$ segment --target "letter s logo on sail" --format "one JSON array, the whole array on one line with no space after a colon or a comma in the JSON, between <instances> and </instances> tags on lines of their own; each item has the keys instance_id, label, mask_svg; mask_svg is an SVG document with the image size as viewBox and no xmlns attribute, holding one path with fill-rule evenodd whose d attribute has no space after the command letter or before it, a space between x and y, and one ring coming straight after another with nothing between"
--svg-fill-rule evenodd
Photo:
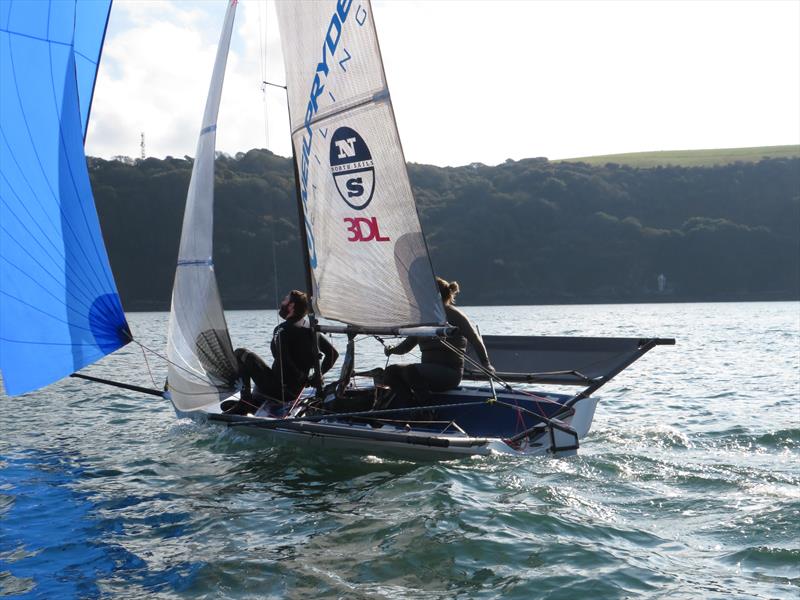
<instances>
[{"instance_id":1,"label":"letter s logo on sail","mask_svg":"<svg viewBox=\"0 0 800 600\"><path fill-rule=\"evenodd\" d=\"M373 196L375 184L375 177L373 161L368 146L359 133L348 127L340 127L332 135L330 145L330 162L331 170L339 195L353 209L362 210L368 206Z\"/></svg>"},{"instance_id":2,"label":"letter s logo on sail","mask_svg":"<svg viewBox=\"0 0 800 600\"><path fill-rule=\"evenodd\" d=\"M348 190L348 197L362 196L364 192L363 182L363 178L358 177L347 180L346 186Z\"/></svg>"}]
</instances>

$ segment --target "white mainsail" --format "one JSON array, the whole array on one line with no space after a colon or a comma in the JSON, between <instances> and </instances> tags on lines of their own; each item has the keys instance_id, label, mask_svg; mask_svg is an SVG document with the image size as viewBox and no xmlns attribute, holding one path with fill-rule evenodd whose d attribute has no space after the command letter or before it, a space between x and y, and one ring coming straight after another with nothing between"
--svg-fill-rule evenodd
<instances>
[{"instance_id":1,"label":"white mainsail","mask_svg":"<svg viewBox=\"0 0 800 600\"><path fill-rule=\"evenodd\" d=\"M354 325L385 327L442 324L446 321L416 209L386 81L370 4L345 0L277 2L289 97L291 127L304 215L311 274L316 315Z\"/></svg>"},{"instance_id":2,"label":"white mainsail","mask_svg":"<svg viewBox=\"0 0 800 600\"><path fill-rule=\"evenodd\" d=\"M236 363L219 294L212 261L214 164L215 153L216 125L237 0L230 0L220 38L187 197L177 266L172 297L167 353L169 361L168 388L174 405L181 410L193 410L232 394L237 376Z\"/></svg>"}]
</instances>

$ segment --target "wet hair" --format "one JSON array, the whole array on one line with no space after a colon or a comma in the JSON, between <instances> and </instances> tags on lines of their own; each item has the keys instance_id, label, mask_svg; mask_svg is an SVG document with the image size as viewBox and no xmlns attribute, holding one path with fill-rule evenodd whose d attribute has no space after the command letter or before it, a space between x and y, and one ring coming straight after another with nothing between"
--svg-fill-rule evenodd
<instances>
[{"instance_id":1,"label":"wet hair","mask_svg":"<svg viewBox=\"0 0 800 600\"><path fill-rule=\"evenodd\" d=\"M455 298L460 290L459 284L456 281L448 282L440 277L436 277L436 281L443 303L447 305L455 303Z\"/></svg>"},{"instance_id":2,"label":"wet hair","mask_svg":"<svg viewBox=\"0 0 800 600\"><path fill-rule=\"evenodd\" d=\"M309 302L307 294L305 292L298 290L292 290L289 294L289 302L294 303L294 309L293 318L298 320L306 316L309 308Z\"/></svg>"}]
</instances>

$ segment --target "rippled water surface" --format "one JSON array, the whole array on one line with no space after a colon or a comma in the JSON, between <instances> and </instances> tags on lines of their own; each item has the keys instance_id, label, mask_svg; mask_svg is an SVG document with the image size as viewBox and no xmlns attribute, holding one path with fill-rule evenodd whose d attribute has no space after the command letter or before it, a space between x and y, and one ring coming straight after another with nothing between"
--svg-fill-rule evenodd
<instances>
[{"instance_id":1,"label":"rippled water surface","mask_svg":"<svg viewBox=\"0 0 800 600\"><path fill-rule=\"evenodd\" d=\"M307 454L302 448L278 449L222 429L177 420L164 400L72 379L19 398L0 397L0 596L31 598L501 598L799 598L800 581L800 303L755 303L465 308L484 333L676 337L679 345L656 348L602 390L594 425L578 456L564 459L487 458L425 464L365 457ZM90 374L160 388L167 370L161 360L131 345L86 370ZM242 311L228 313L234 343L263 351L276 318L274 312ZM166 313L130 314L131 327L141 343L161 353L165 343ZM376 342L364 344L363 366L383 363Z\"/></svg>"}]
</instances>

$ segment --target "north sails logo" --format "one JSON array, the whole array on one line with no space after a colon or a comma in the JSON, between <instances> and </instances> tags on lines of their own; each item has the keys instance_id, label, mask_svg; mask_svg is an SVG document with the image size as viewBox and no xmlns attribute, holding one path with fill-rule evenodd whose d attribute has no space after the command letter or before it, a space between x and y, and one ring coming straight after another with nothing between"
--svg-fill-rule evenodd
<instances>
[{"instance_id":1,"label":"north sails logo","mask_svg":"<svg viewBox=\"0 0 800 600\"><path fill-rule=\"evenodd\" d=\"M341 127L333 133L330 145L330 162L331 170L339 194L350 207L357 210L363 210L370 202L373 195L375 184L374 164L368 146L361 136L354 129L347 127Z\"/></svg>"}]
</instances>

